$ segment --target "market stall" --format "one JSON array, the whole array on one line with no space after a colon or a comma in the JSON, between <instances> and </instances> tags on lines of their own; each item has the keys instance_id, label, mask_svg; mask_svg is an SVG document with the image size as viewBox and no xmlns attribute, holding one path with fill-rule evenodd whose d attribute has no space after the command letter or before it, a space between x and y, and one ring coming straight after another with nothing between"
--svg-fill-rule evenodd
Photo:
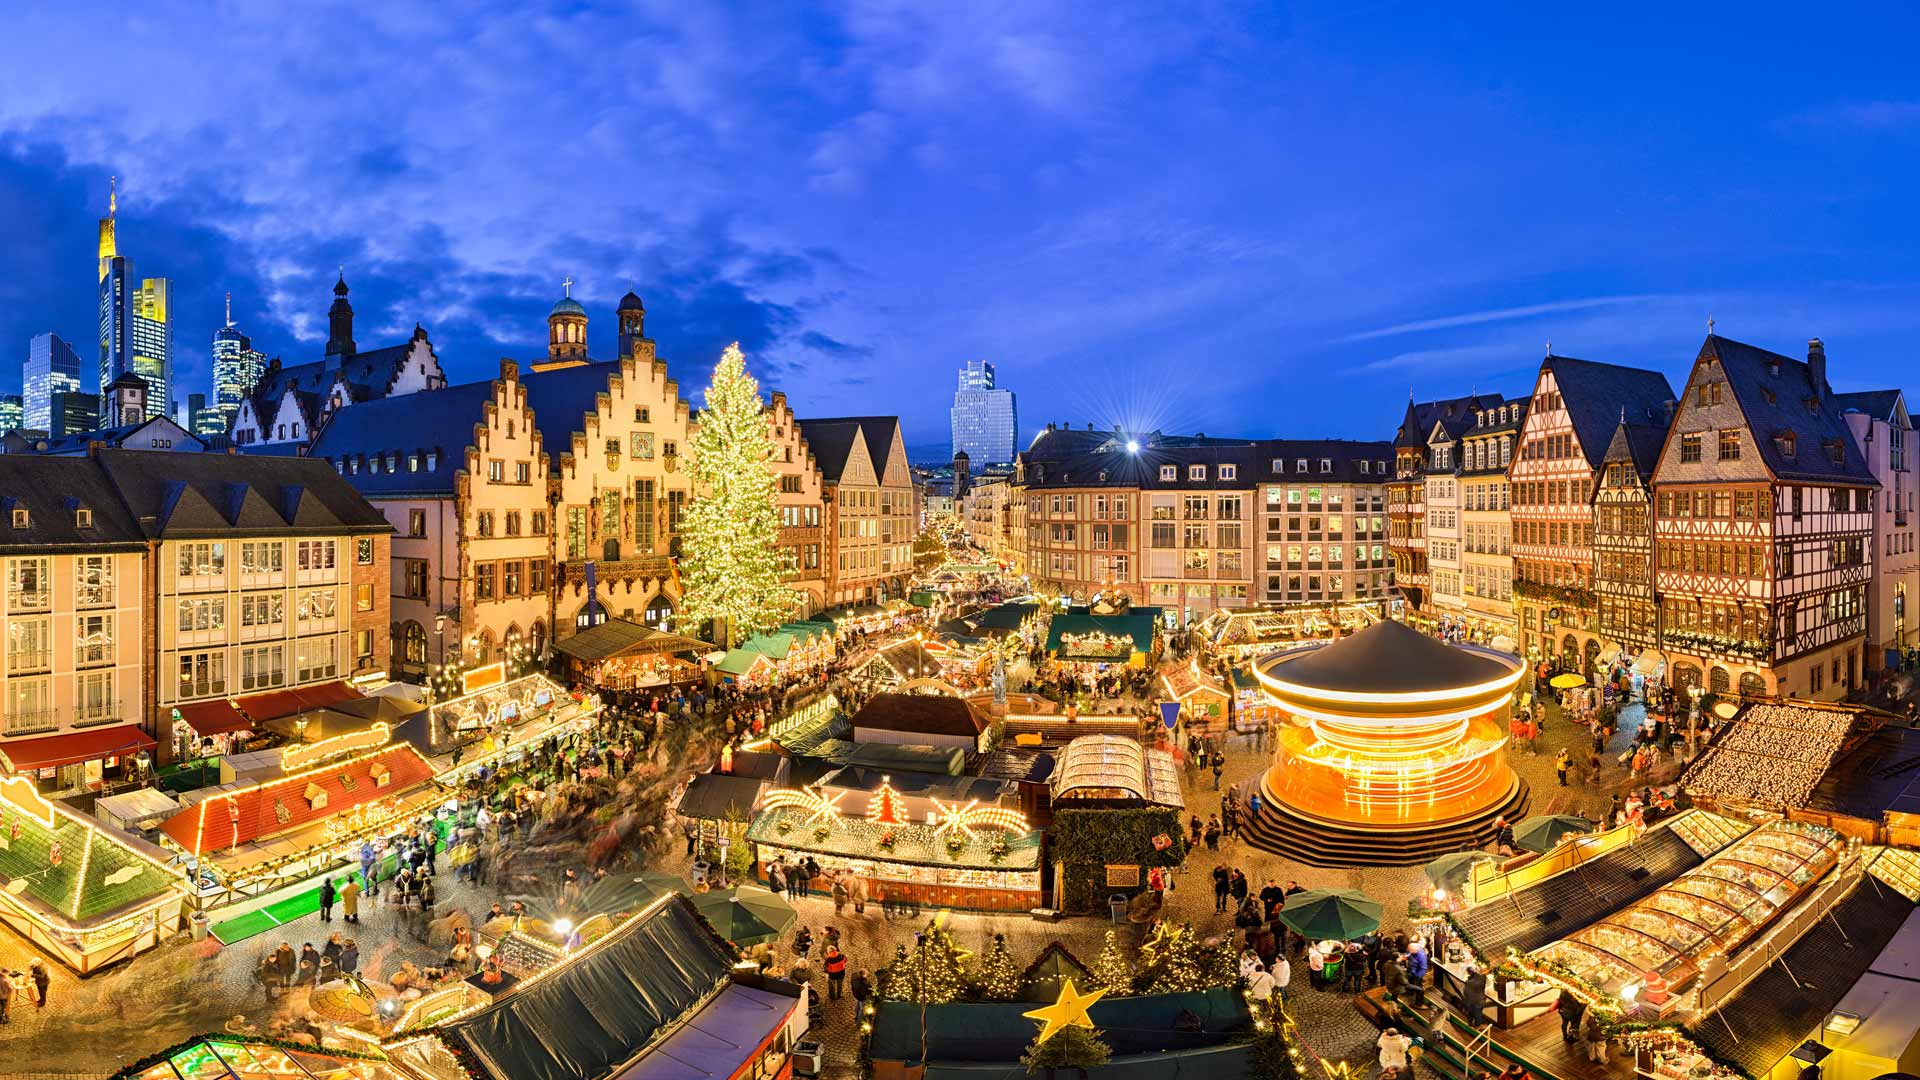
<instances>
[{"instance_id":1,"label":"market stall","mask_svg":"<svg viewBox=\"0 0 1920 1080\"><path fill-rule=\"evenodd\" d=\"M1189 732L1208 736L1222 734L1227 730L1231 695L1224 680L1202 671L1197 658L1185 666L1168 669L1162 676L1162 686L1168 700L1176 702Z\"/></svg>"},{"instance_id":2,"label":"market stall","mask_svg":"<svg viewBox=\"0 0 1920 1080\"><path fill-rule=\"evenodd\" d=\"M642 690L696 682L702 677L702 668L695 656L714 649L712 644L618 618L611 618L553 643L554 651L566 659L567 675L575 683L625 691Z\"/></svg>"},{"instance_id":3,"label":"market stall","mask_svg":"<svg viewBox=\"0 0 1920 1080\"><path fill-rule=\"evenodd\" d=\"M1637 1006L1655 1015L1665 1015L1675 1007L1677 995L1691 987L1709 955L1730 957L1790 906L1837 864L1847 845L1839 835L1822 827L1779 821L1761 827L1649 896L1529 955L1530 964L1586 988L1590 995Z\"/></svg>"},{"instance_id":4,"label":"market stall","mask_svg":"<svg viewBox=\"0 0 1920 1080\"><path fill-rule=\"evenodd\" d=\"M425 733L409 727L408 732L431 755L445 754L460 746L469 748L461 762L469 768L515 744L529 745L555 731L570 730L582 723L597 709L598 699L591 696L577 700L551 678L537 674L506 681L503 663L463 673L465 693L433 706Z\"/></svg>"},{"instance_id":5,"label":"market stall","mask_svg":"<svg viewBox=\"0 0 1920 1080\"><path fill-rule=\"evenodd\" d=\"M769 794L765 809L755 815L746 837L756 847L757 873L764 879L767 862L812 857L825 871L845 870L868 880L873 893L895 901L972 910L1022 911L1041 906L1041 836L1018 812L999 806L949 806L933 825L914 824L894 790L885 786L873 793L863 815L842 814L836 804L789 788Z\"/></svg>"},{"instance_id":6,"label":"market stall","mask_svg":"<svg viewBox=\"0 0 1920 1080\"><path fill-rule=\"evenodd\" d=\"M1099 668L1109 664L1122 664L1137 668L1145 667L1156 648L1157 609L1136 608L1123 614L1097 615L1082 609L1052 615L1045 647L1052 659L1066 664Z\"/></svg>"},{"instance_id":7,"label":"market stall","mask_svg":"<svg viewBox=\"0 0 1920 1080\"><path fill-rule=\"evenodd\" d=\"M1201 621L1196 632L1201 640L1214 654L1241 661L1251 660L1275 650L1329 640L1357 632L1384 617L1381 601L1365 601L1356 603L1299 605L1216 610Z\"/></svg>"},{"instance_id":8,"label":"market stall","mask_svg":"<svg viewBox=\"0 0 1920 1080\"><path fill-rule=\"evenodd\" d=\"M189 889L179 870L170 865L164 852L137 839L103 828L59 803L42 798L24 777L0 777L0 920L58 961L83 974L150 949L179 930Z\"/></svg>"}]
</instances>

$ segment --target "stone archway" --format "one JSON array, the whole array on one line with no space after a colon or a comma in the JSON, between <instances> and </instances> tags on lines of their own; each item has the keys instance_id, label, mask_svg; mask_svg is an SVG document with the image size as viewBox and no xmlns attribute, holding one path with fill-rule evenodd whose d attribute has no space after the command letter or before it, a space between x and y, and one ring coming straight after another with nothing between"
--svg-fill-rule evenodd
<instances>
[{"instance_id":1,"label":"stone archway","mask_svg":"<svg viewBox=\"0 0 1920 1080\"><path fill-rule=\"evenodd\" d=\"M1582 670L1586 673L1591 673L1597 664L1601 648L1598 639L1589 639L1586 643L1583 651L1584 663Z\"/></svg>"}]
</instances>

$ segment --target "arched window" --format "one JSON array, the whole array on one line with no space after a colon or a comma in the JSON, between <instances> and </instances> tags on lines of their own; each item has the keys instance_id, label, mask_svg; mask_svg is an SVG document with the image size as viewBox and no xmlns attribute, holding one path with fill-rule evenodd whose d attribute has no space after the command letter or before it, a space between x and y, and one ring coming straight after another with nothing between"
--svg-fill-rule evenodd
<instances>
[{"instance_id":1,"label":"arched window","mask_svg":"<svg viewBox=\"0 0 1920 1080\"><path fill-rule=\"evenodd\" d=\"M502 658L510 662L524 658L522 630L516 625L510 624L502 637Z\"/></svg>"},{"instance_id":2,"label":"arched window","mask_svg":"<svg viewBox=\"0 0 1920 1080\"><path fill-rule=\"evenodd\" d=\"M491 662L494 658L494 642L490 631L484 629L479 632L474 648L475 666L483 665Z\"/></svg>"},{"instance_id":3,"label":"arched window","mask_svg":"<svg viewBox=\"0 0 1920 1080\"><path fill-rule=\"evenodd\" d=\"M1763 696L1766 692L1765 681L1763 677L1757 673L1749 671L1741 674L1738 681L1740 695Z\"/></svg>"},{"instance_id":4,"label":"arched window","mask_svg":"<svg viewBox=\"0 0 1920 1080\"><path fill-rule=\"evenodd\" d=\"M402 656L405 663L412 665L424 665L427 661L427 633L422 625L410 620L402 626Z\"/></svg>"},{"instance_id":5,"label":"arched window","mask_svg":"<svg viewBox=\"0 0 1920 1080\"><path fill-rule=\"evenodd\" d=\"M672 601L663 593L657 595L648 602L644 610L643 621L650 626L665 628L671 620L675 610Z\"/></svg>"},{"instance_id":6,"label":"arched window","mask_svg":"<svg viewBox=\"0 0 1920 1080\"><path fill-rule=\"evenodd\" d=\"M543 620L536 619L532 624L530 636L530 655L537 658L545 651L546 639L546 629Z\"/></svg>"},{"instance_id":7,"label":"arched window","mask_svg":"<svg viewBox=\"0 0 1920 1080\"><path fill-rule=\"evenodd\" d=\"M1578 656L1578 642L1575 636L1567 633L1563 639L1561 653L1570 665Z\"/></svg>"},{"instance_id":8,"label":"arched window","mask_svg":"<svg viewBox=\"0 0 1920 1080\"><path fill-rule=\"evenodd\" d=\"M1688 663L1679 663L1674 666L1674 683L1676 687L1683 689L1700 686L1702 682L1702 672L1698 666Z\"/></svg>"},{"instance_id":9,"label":"arched window","mask_svg":"<svg viewBox=\"0 0 1920 1080\"><path fill-rule=\"evenodd\" d=\"M1709 689L1716 694L1723 694L1728 692L1731 688L1732 683L1731 676L1726 668L1716 665L1711 670L1709 674Z\"/></svg>"}]
</instances>

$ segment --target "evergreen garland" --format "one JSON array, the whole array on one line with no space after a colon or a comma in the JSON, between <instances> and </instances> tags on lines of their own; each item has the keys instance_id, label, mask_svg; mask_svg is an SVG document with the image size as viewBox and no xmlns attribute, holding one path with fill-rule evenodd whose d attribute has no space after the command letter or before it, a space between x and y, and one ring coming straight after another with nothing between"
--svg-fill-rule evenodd
<instances>
[{"instance_id":1,"label":"evergreen garland","mask_svg":"<svg viewBox=\"0 0 1920 1080\"><path fill-rule=\"evenodd\" d=\"M684 511L680 529L683 552L677 563L684 593L676 621L689 630L713 619L725 627L723 644L730 647L751 634L773 627L794 613L797 595L782 582L791 565L791 554L778 543L780 520L771 434L757 382L747 373L743 354L736 343L728 347L713 371L694 438L690 468L695 495Z\"/></svg>"}]
</instances>

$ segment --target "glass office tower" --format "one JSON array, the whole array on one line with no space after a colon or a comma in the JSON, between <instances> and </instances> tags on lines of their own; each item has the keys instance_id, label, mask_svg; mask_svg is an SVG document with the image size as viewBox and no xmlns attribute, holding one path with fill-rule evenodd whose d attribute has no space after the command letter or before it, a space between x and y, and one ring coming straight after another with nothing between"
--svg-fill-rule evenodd
<instances>
[{"instance_id":1,"label":"glass office tower","mask_svg":"<svg viewBox=\"0 0 1920 1080\"><path fill-rule=\"evenodd\" d=\"M1017 432L1017 410L1014 392L996 387L995 365L984 361L968 361L959 373L958 386L950 413L952 453L966 452L970 461L981 465L1013 462Z\"/></svg>"},{"instance_id":2,"label":"glass office tower","mask_svg":"<svg viewBox=\"0 0 1920 1080\"><path fill-rule=\"evenodd\" d=\"M23 371L23 427L51 432L53 428L51 403L53 394L81 391L81 360L74 348L56 333L42 333L31 338L28 358Z\"/></svg>"}]
</instances>

